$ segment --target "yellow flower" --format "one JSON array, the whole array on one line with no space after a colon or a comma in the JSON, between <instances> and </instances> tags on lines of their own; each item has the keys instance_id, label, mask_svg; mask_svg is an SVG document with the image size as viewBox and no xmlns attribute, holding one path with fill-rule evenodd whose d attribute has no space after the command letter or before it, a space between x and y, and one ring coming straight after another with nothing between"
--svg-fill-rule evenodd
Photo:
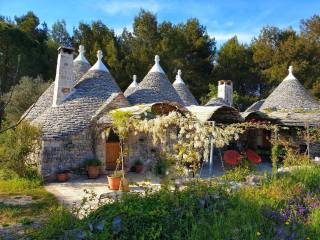
<instances>
[{"instance_id":1,"label":"yellow flower","mask_svg":"<svg viewBox=\"0 0 320 240\"><path fill-rule=\"evenodd\" d=\"M259 231L255 234L258 236L262 235L261 234Z\"/></svg>"},{"instance_id":2,"label":"yellow flower","mask_svg":"<svg viewBox=\"0 0 320 240\"><path fill-rule=\"evenodd\" d=\"M286 221L285 224L288 225L289 225L289 221Z\"/></svg>"}]
</instances>

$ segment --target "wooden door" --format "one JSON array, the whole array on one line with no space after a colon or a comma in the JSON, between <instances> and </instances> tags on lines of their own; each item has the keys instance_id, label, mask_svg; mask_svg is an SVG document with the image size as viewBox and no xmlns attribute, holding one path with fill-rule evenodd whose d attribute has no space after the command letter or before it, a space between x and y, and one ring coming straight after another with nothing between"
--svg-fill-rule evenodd
<instances>
[{"instance_id":1,"label":"wooden door","mask_svg":"<svg viewBox=\"0 0 320 240\"><path fill-rule=\"evenodd\" d=\"M107 142L106 145L106 170L115 170L117 162L116 164L116 162L120 155L120 143L118 142Z\"/></svg>"}]
</instances>

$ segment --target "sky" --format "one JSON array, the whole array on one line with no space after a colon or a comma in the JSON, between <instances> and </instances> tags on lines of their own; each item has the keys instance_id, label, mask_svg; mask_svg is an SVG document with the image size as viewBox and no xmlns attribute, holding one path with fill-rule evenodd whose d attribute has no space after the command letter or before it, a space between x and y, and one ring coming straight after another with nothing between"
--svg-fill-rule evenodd
<instances>
[{"instance_id":1,"label":"sky","mask_svg":"<svg viewBox=\"0 0 320 240\"><path fill-rule=\"evenodd\" d=\"M31 10L39 17L41 22L45 21L49 27L58 19L65 19L69 33L81 21L89 23L95 20L100 20L117 33L121 33L124 27L131 31L134 17L136 16L141 8L151 11L157 15L158 22L166 21L170 21L176 24L184 22L189 18L198 18L201 24L206 26L208 34L216 39L219 47L228 39L236 35L241 42L245 43L249 43L253 37L258 35L260 30L263 26L272 25L282 28L292 27L294 29L299 30L300 20L308 18L315 14L319 14L320 10L320 0L266 0L262 1L258 0L243 1L217 0L197 0L195 1L187 0L182 1L174 0L86 0L0 0L0 15L11 17L22 15Z\"/></svg>"}]
</instances>

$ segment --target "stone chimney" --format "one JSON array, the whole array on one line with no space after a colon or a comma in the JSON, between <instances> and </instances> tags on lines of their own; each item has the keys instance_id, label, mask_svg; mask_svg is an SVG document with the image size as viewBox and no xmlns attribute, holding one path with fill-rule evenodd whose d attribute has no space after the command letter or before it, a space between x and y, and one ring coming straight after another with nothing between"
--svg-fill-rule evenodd
<instances>
[{"instance_id":1,"label":"stone chimney","mask_svg":"<svg viewBox=\"0 0 320 240\"><path fill-rule=\"evenodd\" d=\"M224 100L229 106L232 106L233 104L233 85L231 80L220 80L218 83L218 98L220 98Z\"/></svg>"},{"instance_id":2,"label":"stone chimney","mask_svg":"<svg viewBox=\"0 0 320 240\"><path fill-rule=\"evenodd\" d=\"M56 72L53 98L53 102L52 106L54 107L60 105L65 98L71 91L74 85L73 66L73 55L74 49L72 48L62 46L58 48L58 56Z\"/></svg>"}]
</instances>

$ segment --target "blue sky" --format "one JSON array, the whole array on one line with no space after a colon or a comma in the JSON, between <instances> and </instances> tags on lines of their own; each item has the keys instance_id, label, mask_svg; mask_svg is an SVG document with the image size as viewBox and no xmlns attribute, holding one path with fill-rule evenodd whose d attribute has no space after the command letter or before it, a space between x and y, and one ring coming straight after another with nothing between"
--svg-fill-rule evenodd
<instances>
[{"instance_id":1,"label":"blue sky","mask_svg":"<svg viewBox=\"0 0 320 240\"><path fill-rule=\"evenodd\" d=\"M173 0L155 1L157 0L83 0L0 0L0 15L9 16L12 18L23 14L30 10L34 11L41 20L46 22L49 27L58 19L65 19L67 24L68 29L71 33L73 27L80 21L89 22L100 19L109 27L114 29L116 33L120 33L124 27L131 30L134 17L138 13L140 8L152 11L157 15L159 22L166 20L176 23L184 22L187 18L195 17L199 19L201 23L206 26L209 34L217 39L218 45L220 45L232 36L237 35L241 42L250 42L253 36L257 36L262 26L273 25L283 28L290 26L298 30L301 19L308 18L314 14L319 14L320 8L320 0L300 0L293 1L288 0L240 1L219 0L215 1L205 0L199 0L195 1L187 0L183 1Z\"/></svg>"}]
</instances>

